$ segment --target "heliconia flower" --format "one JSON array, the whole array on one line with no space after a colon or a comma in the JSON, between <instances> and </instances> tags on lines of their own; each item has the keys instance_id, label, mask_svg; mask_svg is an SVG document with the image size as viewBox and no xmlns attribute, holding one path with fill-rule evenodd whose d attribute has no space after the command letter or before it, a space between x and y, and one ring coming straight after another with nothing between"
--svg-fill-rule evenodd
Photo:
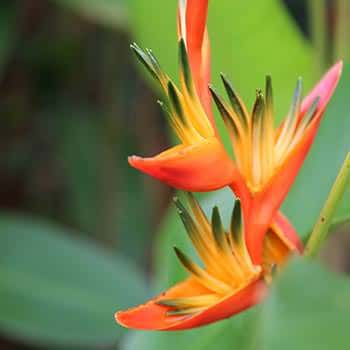
<instances>
[{"instance_id":1,"label":"heliconia flower","mask_svg":"<svg viewBox=\"0 0 350 350\"><path fill-rule=\"evenodd\" d=\"M180 0L178 16L181 90L177 87L161 69L151 50L142 51L136 44L132 46L136 54L162 86L168 99L168 104L161 104L169 117L170 123L182 143L152 158L130 157L129 162L132 166L176 188L189 191L209 191L229 186L242 202L245 219L247 223L247 246L254 263L260 264L262 259L264 237L271 222L279 223L288 221L277 211L294 181L313 142L326 107L336 87L342 71L342 61L335 64L326 74L306 98L302 100L302 82L299 78L291 107L284 122L276 130L274 121L272 87L271 78L267 77L266 82L265 95L258 89L255 103L250 113L228 79L222 74L222 79L229 98L229 103L225 102L211 86L210 92L230 132L235 157L234 161L229 157L217 135L210 105L208 84L210 80L210 51L206 23L208 0ZM283 233L291 246L300 247L300 242L290 224L284 226L291 230Z\"/></svg>"},{"instance_id":2,"label":"heliconia flower","mask_svg":"<svg viewBox=\"0 0 350 350\"><path fill-rule=\"evenodd\" d=\"M115 316L117 323L129 328L148 330L179 330L197 327L229 317L255 305L263 300L267 294L267 288L275 271L281 267L294 250L289 248L281 239L280 233L271 228L264 239L264 255L262 265L254 265L248 251L246 244L245 228L240 201L236 200L231 219L230 229L226 232L223 226L218 208L214 207L210 223L195 198L189 193L189 200L192 216L177 198L175 202L181 219L203 265L199 266L179 249L175 248L176 255L181 263L190 275L186 280L177 284L164 293L144 304L128 310L117 312Z\"/></svg>"},{"instance_id":3,"label":"heliconia flower","mask_svg":"<svg viewBox=\"0 0 350 350\"><path fill-rule=\"evenodd\" d=\"M343 62L339 62L330 69L312 92L303 101L302 96L302 79L298 80L291 106L286 118L279 127L275 130L274 121L272 87L271 77L266 77L265 95L258 89L252 113L249 113L242 101L233 89L231 84L223 74L222 79L229 98L229 103L225 102L211 86L210 89L214 100L229 131L235 156L235 165L240 175L234 179L230 185L235 194L241 199L247 225L247 246L254 263L261 263L263 251L263 238L273 218L280 222L282 221L275 216L295 179L312 144L327 104L334 91L340 77ZM297 236L289 236L293 241Z\"/></svg>"},{"instance_id":4,"label":"heliconia flower","mask_svg":"<svg viewBox=\"0 0 350 350\"><path fill-rule=\"evenodd\" d=\"M167 98L167 103L160 102L168 118L170 123L181 143L152 158L144 158L133 156L129 158L129 163L136 168L176 188L192 191L211 191L229 184L236 175L236 168L216 135L214 120L212 114L210 93L208 87L210 79L210 53L206 22L208 0L192 1L179 1L179 12L178 23L179 39L180 87L179 89L161 69L158 62L150 50L143 51L135 43L131 46L139 59L161 85Z\"/></svg>"}]
</instances>

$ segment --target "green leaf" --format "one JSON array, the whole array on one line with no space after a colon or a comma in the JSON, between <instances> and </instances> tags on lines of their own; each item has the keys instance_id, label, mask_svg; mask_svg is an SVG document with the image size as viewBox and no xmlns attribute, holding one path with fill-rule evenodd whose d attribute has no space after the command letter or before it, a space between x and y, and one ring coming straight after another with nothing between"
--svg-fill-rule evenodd
<instances>
[{"instance_id":1,"label":"green leaf","mask_svg":"<svg viewBox=\"0 0 350 350\"><path fill-rule=\"evenodd\" d=\"M56 114L64 117L57 117L56 126L60 138L58 141L58 156L63 166L68 199L65 204L66 208L65 216L79 227L85 232L99 232L100 237L106 237L104 221L107 221L111 227L109 230L113 231L115 236L117 230L117 219L113 222L108 222L104 216L109 212L105 206L101 207L101 203L105 203L103 195L103 186L106 181L103 177L105 159L101 155L105 156L107 153L106 147L101 135L101 120L95 120L91 114L84 114L82 110L73 109L56 107L60 112ZM115 192L115 180L113 177L113 185L109 184L109 192ZM116 209L112 216L116 218Z\"/></svg>"},{"instance_id":2,"label":"green leaf","mask_svg":"<svg viewBox=\"0 0 350 350\"><path fill-rule=\"evenodd\" d=\"M80 15L99 24L118 30L126 28L127 24L127 19L126 8L123 0L54 0L58 4L76 12Z\"/></svg>"},{"instance_id":3,"label":"green leaf","mask_svg":"<svg viewBox=\"0 0 350 350\"><path fill-rule=\"evenodd\" d=\"M298 260L292 263L273 287L269 298L262 310L262 339L260 340L263 345L262 349L271 350L295 350L310 350L347 349L350 345L350 338L348 332L348 326L350 310L350 279L339 276L326 270L318 264Z\"/></svg>"},{"instance_id":4,"label":"green leaf","mask_svg":"<svg viewBox=\"0 0 350 350\"><path fill-rule=\"evenodd\" d=\"M13 214L0 214L0 331L26 343L38 343L59 346L90 346L114 344L122 333L122 329L116 325L113 316L115 311L142 301L146 296L145 286L138 272L124 259L112 255L87 241L78 239L74 233L46 221Z\"/></svg>"},{"instance_id":5,"label":"green leaf","mask_svg":"<svg viewBox=\"0 0 350 350\"><path fill-rule=\"evenodd\" d=\"M152 207L147 201L147 195L148 188L144 186L142 177L129 166L125 160L135 147L132 136L120 126L118 127L125 132L120 132L108 123L106 115L84 105L78 107L70 104L58 104L51 108L45 116L52 114L55 118L54 127L57 136L57 156L63 169L65 189L67 198L65 202L65 217L85 233L98 236L99 240L107 242L114 245L128 257L133 259L139 263L143 263L145 259L145 244L149 241ZM137 220L132 220L130 215L137 212ZM135 238L132 232L137 232L138 244L135 244Z\"/></svg>"}]
</instances>

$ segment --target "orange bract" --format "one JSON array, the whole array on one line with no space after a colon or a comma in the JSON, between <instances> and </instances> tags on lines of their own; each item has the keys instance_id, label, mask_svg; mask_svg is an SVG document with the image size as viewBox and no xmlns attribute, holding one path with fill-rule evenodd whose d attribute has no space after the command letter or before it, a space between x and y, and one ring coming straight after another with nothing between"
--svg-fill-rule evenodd
<instances>
[{"instance_id":1,"label":"orange bract","mask_svg":"<svg viewBox=\"0 0 350 350\"><path fill-rule=\"evenodd\" d=\"M238 97L233 100L232 95L237 96L230 84L224 77L224 81L232 106L226 104L220 96L212 89L212 93L220 111L232 135L232 143L236 157L236 163L241 176L232 179L231 188L242 201L247 226L247 245L254 263L261 263L263 239L272 220L290 189L312 145L326 107L338 83L342 69L342 62L339 62L330 69L311 93L303 102L301 98L301 80L298 81L290 112L279 128L275 130L273 125L272 104L272 92L271 79L267 77L266 91L265 96L259 91L252 114L246 114L246 108Z\"/></svg>"},{"instance_id":2,"label":"orange bract","mask_svg":"<svg viewBox=\"0 0 350 350\"><path fill-rule=\"evenodd\" d=\"M187 210L176 198L175 202L180 216L190 239L204 265L200 267L176 247L175 249L176 255L190 276L186 281L182 282L144 305L125 311L116 314L117 321L127 327L143 329L174 330L200 326L230 316L258 303L265 293L265 287L261 267L253 265L247 250L245 242L244 225L240 202L236 202L232 215L231 226L228 232L224 229L218 209L214 208L210 223L198 203L193 196L189 194L189 201L193 217Z\"/></svg>"},{"instance_id":3,"label":"orange bract","mask_svg":"<svg viewBox=\"0 0 350 350\"><path fill-rule=\"evenodd\" d=\"M184 145L179 145L168 150L152 158L143 158L135 156L129 158L129 163L134 167L174 187L198 192L215 190L222 187L222 182L229 183L235 175L236 169L221 143L214 136L200 141L193 145L186 146ZM220 178L220 183L217 182Z\"/></svg>"},{"instance_id":4,"label":"orange bract","mask_svg":"<svg viewBox=\"0 0 350 350\"><path fill-rule=\"evenodd\" d=\"M190 66L198 95L205 111L214 128L215 128L214 120L211 109L211 101L208 86L210 79L210 49L209 38L206 26L206 22L208 10L208 0L179 0L178 26L179 38L184 40L188 53Z\"/></svg>"},{"instance_id":5,"label":"orange bract","mask_svg":"<svg viewBox=\"0 0 350 350\"><path fill-rule=\"evenodd\" d=\"M225 297L218 301L210 307L191 315L169 316L167 312L173 308L159 304L163 298L173 298L179 296L186 298L197 297L202 294L207 292L196 282L191 278L177 285L158 297L145 304L132 309L116 313L115 317L117 322L124 327L142 330L154 330L171 331L189 329L201 326L223 319L227 318L254 305L263 299L266 293L266 287L263 281L255 281L250 285L234 294Z\"/></svg>"},{"instance_id":6,"label":"orange bract","mask_svg":"<svg viewBox=\"0 0 350 350\"><path fill-rule=\"evenodd\" d=\"M190 275L188 279L174 286L164 293L144 304L128 310L116 313L116 321L126 327L139 329L158 330L177 330L197 327L229 317L258 303L264 298L267 292L266 282L270 282L273 270L280 267L296 248L293 242L284 239L285 233L271 230L264 241L265 249L263 264L259 266L252 263L246 244L245 227L240 202L236 201L232 214L230 229L226 231L223 226L218 208L214 207L210 223L193 196L189 194L189 200L192 216L187 210L176 198L175 202L181 219L203 265L201 266L194 262L179 249L175 248L176 254L181 263ZM285 229L285 219L281 216L278 220Z\"/></svg>"}]
</instances>

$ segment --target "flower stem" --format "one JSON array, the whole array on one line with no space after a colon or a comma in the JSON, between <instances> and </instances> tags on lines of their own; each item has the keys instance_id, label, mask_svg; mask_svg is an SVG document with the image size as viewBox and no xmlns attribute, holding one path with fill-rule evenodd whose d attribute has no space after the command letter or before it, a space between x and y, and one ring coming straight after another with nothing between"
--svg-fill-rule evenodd
<instances>
[{"instance_id":1,"label":"flower stem","mask_svg":"<svg viewBox=\"0 0 350 350\"><path fill-rule=\"evenodd\" d=\"M350 151L346 157L342 167L331 190L329 195L311 234L306 246L305 252L305 256L313 257L317 255L320 249L322 243L326 238L329 232L329 229L332 221L332 217L341 199L346 187L349 183L350 175Z\"/></svg>"},{"instance_id":2,"label":"flower stem","mask_svg":"<svg viewBox=\"0 0 350 350\"><path fill-rule=\"evenodd\" d=\"M316 54L315 61L318 71L317 73L321 74L328 65L329 55L329 40L327 20L327 0L309 0L308 5L309 19L311 36L315 51Z\"/></svg>"},{"instance_id":3,"label":"flower stem","mask_svg":"<svg viewBox=\"0 0 350 350\"><path fill-rule=\"evenodd\" d=\"M349 0L336 0L336 19L335 23L336 27L335 34L335 58L338 59L340 58L349 59L350 55L350 47L348 37L350 26L350 4Z\"/></svg>"}]
</instances>

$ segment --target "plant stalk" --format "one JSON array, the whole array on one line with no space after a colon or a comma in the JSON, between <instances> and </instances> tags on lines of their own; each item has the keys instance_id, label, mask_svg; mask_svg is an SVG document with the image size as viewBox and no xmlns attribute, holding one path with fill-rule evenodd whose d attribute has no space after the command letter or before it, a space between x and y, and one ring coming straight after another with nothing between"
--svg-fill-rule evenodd
<instances>
[{"instance_id":1,"label":"plant stalk","mask_svg":"<svg viewBox=\"0 0 350 350\"><path fill-rule=\"evenodd\" d=\"M317 74L321 75L328 65L329 55L329 36L327 22L327 0L309 0L308 2L309 24L312 41L315 49L315 62L317 66Z\"/></svg>"},{"instance_id":2,"label":"plant stalk","mask_svg":"<svg viewBox=\"0 0 350 350\"><path fill-rule=\"evenodd\" d=\"M348 35L350 30L350 0L336 0L336 17L335 26L336 24L335 33L335 47L334 51L335 59L340 59L338 58L346 59L350 59L350 44Z\"/></svg>"},{"instance_id":3,"label":"plant stalk","mask_svg":"<svg viewBox=\"0 0 350 350\"><path fill-rule=\"evenodd\" d=\"M319 253L323 241L327 238L333 215L344 193L346 188L349 184L350 174L350 152L349 152L335 181L328 197L307 243L305 251L305 256L314 257Z\"/></svg>"}]
</instances>

